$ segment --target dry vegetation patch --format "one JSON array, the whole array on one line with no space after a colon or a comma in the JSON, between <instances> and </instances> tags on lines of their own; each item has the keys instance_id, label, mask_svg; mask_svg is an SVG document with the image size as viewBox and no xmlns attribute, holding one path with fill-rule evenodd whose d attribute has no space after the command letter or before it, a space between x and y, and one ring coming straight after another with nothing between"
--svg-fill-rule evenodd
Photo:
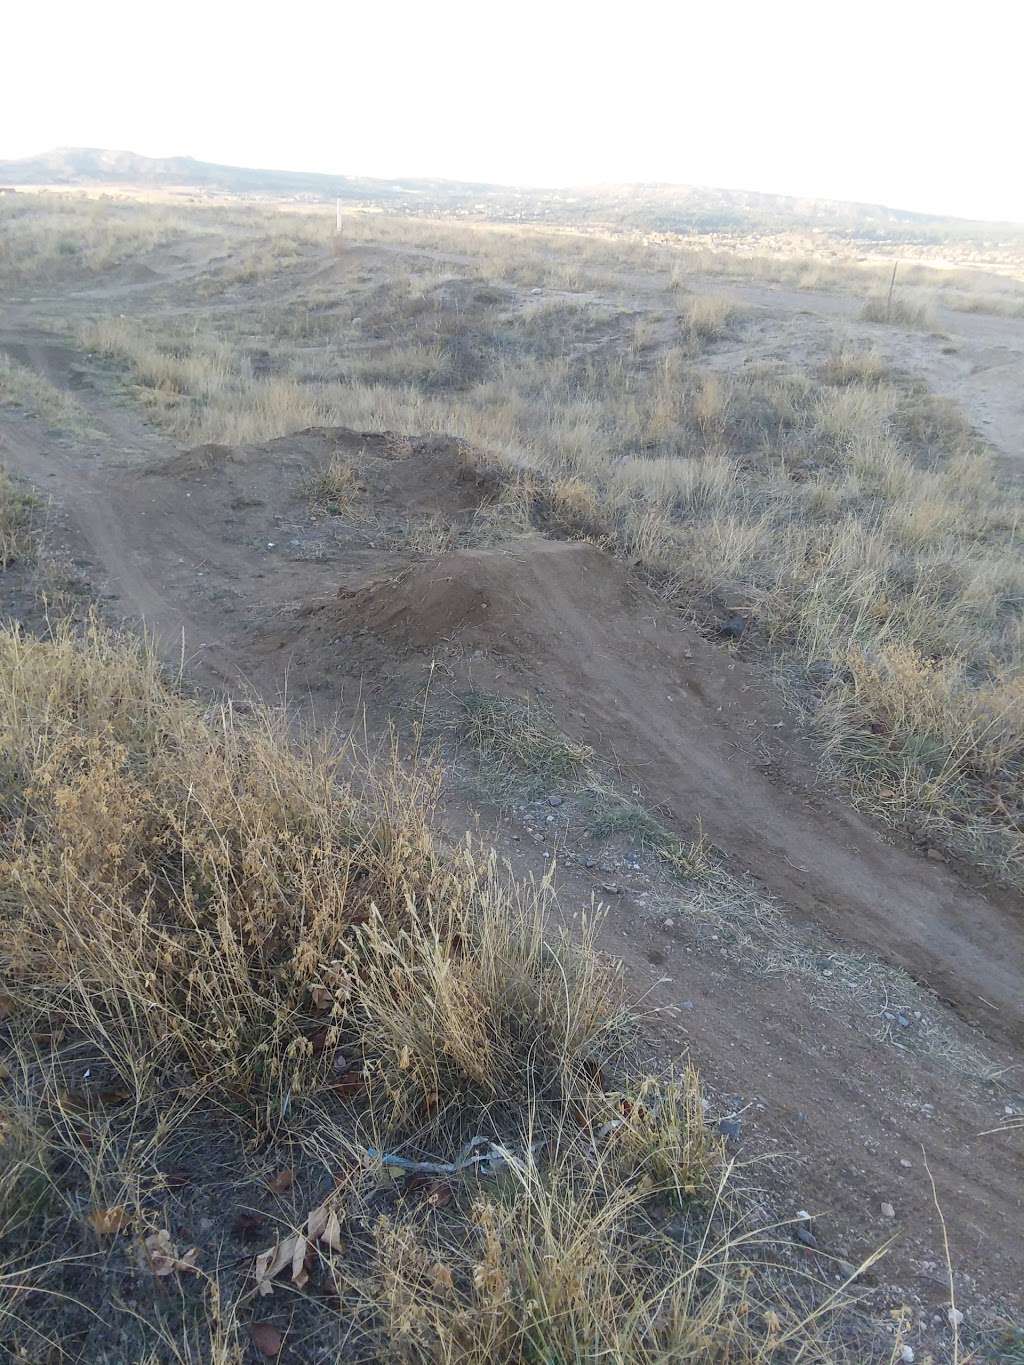
<instances>
[{"instance_id":1,"label":"dry vegetation patch","mask_svg":"<svg viewBox=\"0 0 1024 1365\"><path fill-rule=\"evenodd\" d=\"M245 718L180 696L142 645L93 627L40 642L8 628L0 638L0 705L4 735L3 1044L5 1105L0 1211L7 1254L0 1333L12 1355L241 1362L251 1339L268 1355L288 1336L298 1357L522 1362L597 1353L627 1360L842 1360L845 1350L831 1331L835 1293L776 1262L773 1237L748 1221L693 1072L631 1080L617 972L594 951L592 925L568 942L545 923L546 889L518 886L487 857L438 849L426 829L431 780L381 756L350 785L351 762L331 745L298 744L271 713Z\"/></svg>"},{"instance_id":2,"label":"dry vegetation patch","mask_svg":"<svg viewBox=\"0 0 1024 1365\"><path fill-rule=\"evenodd\" d=\"M533 473L541 489L532 500L548 523L615 547L641 567L669 598L712 619L739 613L747 621L746 642L759 639L810 670L804 699L866 804L1019 880L1024 874L1017 691L1022 661L1024 583L1016 541L1022 505L960 413L871 350L838 339L834 353L812 369L779 362L723 363L723 328L735 349L746 323L720 295L678 295L696 273L783 269L731 251L709 260L678 243L457 224L363 214L347 219L333 278L304 281L294 264L325 239L324 219L250 223L251 233L277 241L282 292L277 298L230 278L230 259L202 276L205 325L154 318L100 318L83 333L88 344L126 367L154 416L182 440L246 444L315 424L462 437L490 463ZM901 326L925 324L922 303L940 272L903 261L890 310L891 264L821 262L833 285L883 300L886 317L908 308ZM979 706L1001 736L998 764L978 758L974 712ZM451 530L440 524L409 529L428 550L451 542ZM876 680L916 679L901 707ZM227 214L220 230L240 250L250 242ZM947 271L944 286L970 292L971 272Z\"/></svg>"}]
</instances>

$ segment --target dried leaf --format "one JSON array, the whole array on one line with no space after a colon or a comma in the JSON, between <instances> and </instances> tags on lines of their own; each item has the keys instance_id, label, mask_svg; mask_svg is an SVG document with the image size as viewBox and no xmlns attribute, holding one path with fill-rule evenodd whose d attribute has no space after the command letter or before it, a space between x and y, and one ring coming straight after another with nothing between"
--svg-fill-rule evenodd
<instances>
[{"instance_id":1,"label":"dried leaf","mask_svg":"<svg viewBox=\"0 0 1024 1365\"><path fill-rule=\"evenodd\" d=\"M452 1187L442 1181L438 1181L433 1183L426 1193L426 1202L434 1208L442 1208L451 1203L453 1196Z\"/></svg>"},{"instance_id":2,"label":"dried leaf","mask_svg":"<svg viewBox=\"0 0 1024 1365\"><path fill-rule=\"evenodd\" d=\"M268 1182L268 1187L274 1194L282 1194L288 1191L294 1183L295 1177L295 1172L291 1169L285 1169L280 1172Z\"/></svg>"},{"instance_id":3,"label":"dried leaf","mask_svg":"<svg viewBox=\"0 0 1024 1365\"><path fill-rule=\"evenodd\" d=\"M319 1239L327 1224L328 1212L326 1203L311 1211L307 1218L306 1237L309 1242L314 1243Z\"/></svg>"},{"instance_id":4,"label":"dried leaf","mask_svg":"<svg viewBox=\"0 0 1024 1365\"><path fill-rule=\"evenodd\" d=\"M254 1272L259 1293L264 1296L273 1292L273 1280L285 1267L291 1267L293 1280L300 1289L309 1281L305 1268L305 1259L308 1246L306 1238L300 1234L293 1234L255 1258Z\"/></svg>"},{"instance_id":5,"label":"dried leaf","mask_svg":"<svg viewBox=\"0 0 1024 1365\"><path fill-rule=\"evenodd\" d=\"M432 1284L435 1288L444 1292L454 1292L455 1287L452 1272L448 1266L438 1262L433 1265L429 1273Z\"/></svg>"},{"instance_id":6,"label":"dried leaf","mask_svg":"<svg viewBox=\"0 0 1024 1365\"><path fill-rule=\"evenodd\" d=\"M193 1247L182 1256L178 1256L167 1229L162 1229L147 1236L143 1241L149 1266L153 1274L159 1277L164 1277L176 1272L196 1272L195 1262L199 1254L198 1248Z\"/></svg>"},{"instance_id":7,"label":"dried leaf","mask_svg":"<svg viewBox=\"0 0 1024 1365\"><path fill-rule=\"evenodd\" d=\"M14 1008L14 1001L13 997L5 993L0 993L0 1021L5 1020L10 1016Z\"/></svg>"},{"instance_id":8,"label":"dried leaf","mask_svg":"<svg viewBox=\"0 0 1024 1365\"><path fill-rule=\"evenodd\" d=\"M309 1278L305 1268L306 1256L309 1244L303 1235L299 1234L294 1238L294 1245L291 1263L291 1279L299 1289L304 1288Z\"/></svg>"},{"instance_id":9,"label":"dried leaf","mask_svg":"<svg viewBox=\"0 0 1024 1365\"><path fill-rule=\"evenodd\" d=\"M272 1324L268 1322L261 1322L253 1325L249 1332L254 1345L264 1356L271 1357L277 1356L283 1346L283 1339L279 1330Z\"/></svg>"},{"instance_id":10,"label":"dried leaf","mask_svg":"<svg viewBox=\"0 0 1024 1365\"><path fill-rule=\"evenodd\" d=\"M273 1278L287 1265L291 1263L294 1238L288 1237L255 1258L254 1271L258 1292L262 1295L267 1295L273 1292Z\"/></svg>"},{"instance_id":11,"label":"dried leaf","mask_svg":"<svg viewBox=\"0 0 1024 1365\"><path fill-rule=\"evenodd\" d=\"M113 1236L125 1230L131 1224L131 1216L123 1205L106 1208L94 1209L87 1217L87 1221L100 1236Z\"/></svg>"},{"instance_id":12,"label":"dried leaf","mask_svg":"<svg viewBox=\"0 0 1024 1365\"><path fill-rule=\"evenodd\" d=\"M337 1214L332 1210L328 1216L327 1223L323 1231L320 1235L320 1241L329 1246L332 1250L340 1252L343 1248L341 1233L341 1224Z\"/></svg>"}]
</instances>

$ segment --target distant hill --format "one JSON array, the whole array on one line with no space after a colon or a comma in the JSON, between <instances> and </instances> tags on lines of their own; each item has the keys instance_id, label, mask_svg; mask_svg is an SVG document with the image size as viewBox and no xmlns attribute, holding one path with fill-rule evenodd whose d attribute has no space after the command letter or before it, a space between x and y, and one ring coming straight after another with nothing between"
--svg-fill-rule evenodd
<instances>
[{"instance_id":1,"label":"distant hill","mask_svg":"<svg viewBox=\"0 0 1024 1365\"><path fill-rule=\"evenodd\" d=\"M488 186L426 180L384 181L309 172L281 171L229 166L200 161L190 157L151 158L127 151L66 147L21 160L0 161L0 183L8 185L94 185L175 186L214 190L229 194L298 195L329 199L337 196L365 198L452 192L465 196L489 190Z\"/></svg>"},{"instance_id":2,"label":"distant hill","mask_svg":"<svg viewBox=\"0 0 1024 1365\"><path fill-rule=\"evenodd\" d=\"M1022 238L1024 226L973 222L867 204L706 187L665 184L602 185L575 189L536 189L434 179L373 179L321 173L257 169L216 164L185 157L153 158L126 151L68 147L20 160L0 161L0 186L66 185L186 188L210 194L331 200L337 197L412 214L444 213L491 220L572 224L603 223L660 232L756 232L763 233L820 231L861 240L934 241L951 237Z\"/></svg>"}]
</instances>

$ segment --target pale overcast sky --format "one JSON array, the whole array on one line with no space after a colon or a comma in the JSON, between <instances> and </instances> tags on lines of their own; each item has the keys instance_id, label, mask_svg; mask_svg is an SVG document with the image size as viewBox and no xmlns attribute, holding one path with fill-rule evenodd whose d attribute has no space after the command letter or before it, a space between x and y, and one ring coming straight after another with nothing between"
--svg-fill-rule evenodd
<instances>
[{"instance_id":1,"label":"pale overcast sky","mask_svg":"<svg viewBox=\"0 0 1024 1365\"><path fill-rule=\"evenodd\" d=\"M0 91L0 158L26 156L59 145L90 145L256 166L383 176L434 176L541 185L657 180L871 201L920 210L1024 220L1023 7L1019 0L903 0L714 2L629 3L450 0L310 4L128 0L8 0L3 16L4 68Z\"/></svg>"}]
</instances>

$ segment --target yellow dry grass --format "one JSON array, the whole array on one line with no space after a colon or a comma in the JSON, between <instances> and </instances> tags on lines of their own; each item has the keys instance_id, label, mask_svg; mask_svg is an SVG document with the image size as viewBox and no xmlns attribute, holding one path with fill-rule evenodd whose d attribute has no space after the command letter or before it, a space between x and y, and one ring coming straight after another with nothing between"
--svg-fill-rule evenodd
<instances>
[{"instance_id":1,"label":"yellow dry grass","mask_svg":"<svg viewBox=\"0 0 1024 1365\"><path fill-rule=\"evenodd\" d=\"M239 1362L290 1283L300 1359L337 1354L355 1331L363 1359L524 1364L539 1358L767 1362L789 1349L820 1365L847 1358L829 1327L841 1296L773 1263L773 1231L746 1225L720 1140L710 1130L694 1072L630 1079L617 971L595 951L592 924L568 940L545 919L546 887L519 886L486 857L438 848L426 827L432 779L382 754L353 781L352 755L332 745L296 742L281 717L204 707L170 686L144 644L91 627L42 641L0 633L0 723L6 736L2 1007L8 1021L0 1217L7 1249L0 1337L14 1356L31 1356L56 1339L128 1360ZM308 1225L314 1203L335 1230L287 1258L271 1303L258 1296L254 1255L217 1255L223 1240L287 1149L291 1165L269 1187L295 1201L282 1210L281 1239ZM380 1212L381 1151L453 1153L474 1133L494 1135L485 1149L496 1173L408 1180L401 1204ZM186 1171L169 1180L169 1152L188 1153ZM210 1212L189 1224L190 1197ZM323 1293L301 1292L311 1273Z\"/></svg>"}]
</instances>

